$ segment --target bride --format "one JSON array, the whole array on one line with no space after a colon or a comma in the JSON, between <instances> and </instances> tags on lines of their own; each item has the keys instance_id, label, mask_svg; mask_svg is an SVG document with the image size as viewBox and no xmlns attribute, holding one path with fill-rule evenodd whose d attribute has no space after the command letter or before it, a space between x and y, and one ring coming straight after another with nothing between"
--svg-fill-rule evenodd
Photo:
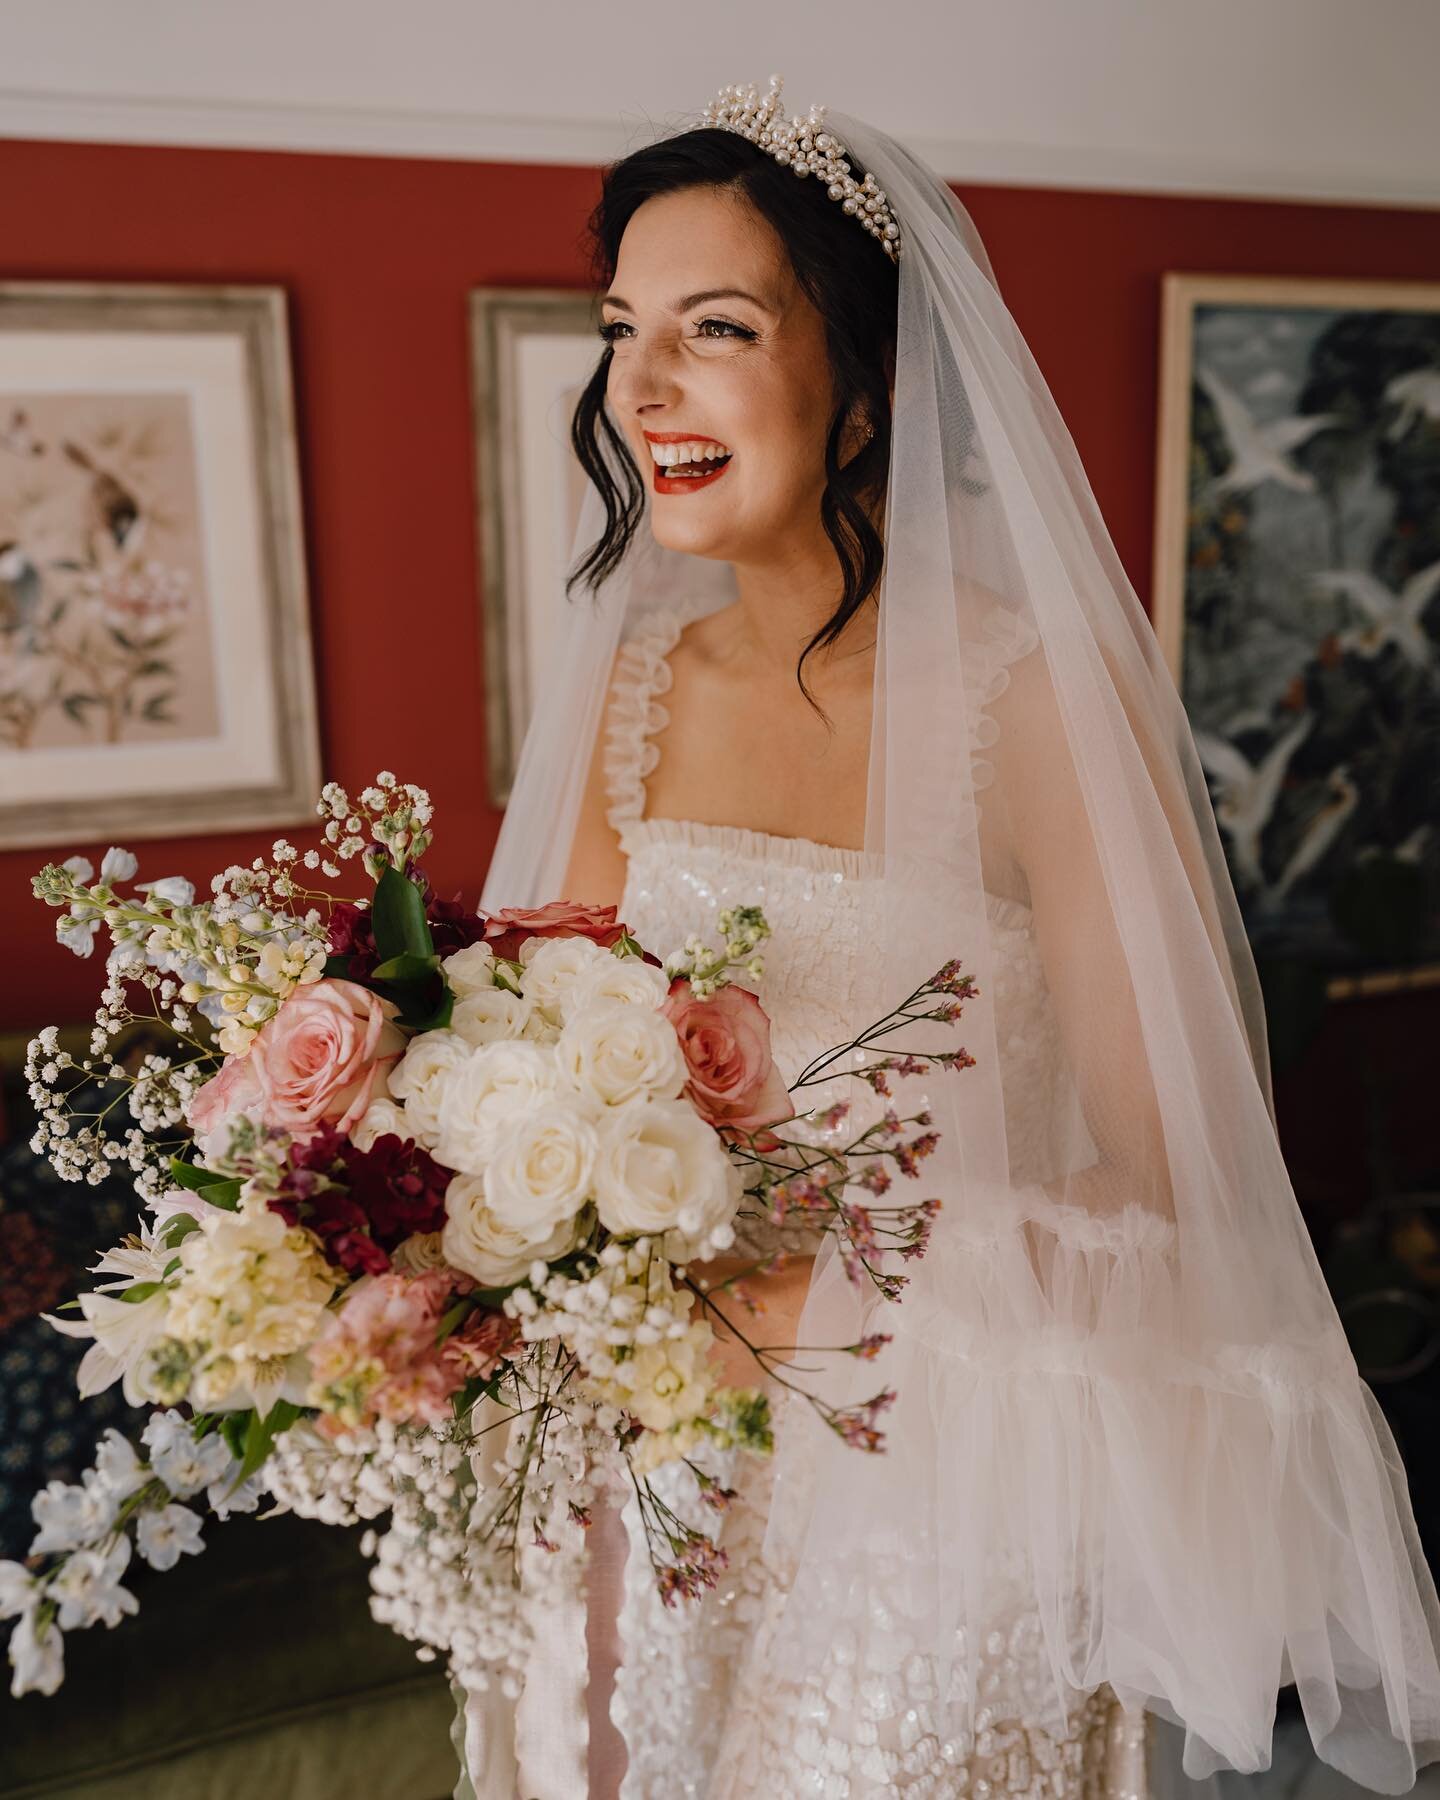
<instances>
[{"instance_id":1,"label":"bride","mask_svg":"<svg viewBox=\"0 0 1440 1800\"><path fill-rule=\"evenodd\" d=\"M1149 1714L1180 1730L1186 1776L1268 1767L1277 1688L1295 1682L1319 1754L1368 1787L1399 1793L1440 1749L1440 1617L1393 1440L1350 1355L1278 1154L1258 988L1183 712L1047 388L1003 302L975 228L946 185L895 140L850 116L785 117L775 76L768 91L724 88L699 120L612 165L592 221L603 349L570 433L590 485L575 541L571 623L547 671L481 906L612 903L633 933L663 954L730 904L761 903L772 929L758 989L786 1077L883 1014L951 956L977 978L961 1029L975 1064L900 1098L929 1108L942 1139L921 1177L941 1205L933 1241L897 1304L859 1295L801 1227L742 1217L733 1253L703 1268L723 1374L772 1396L775 1456L714 1462L734 1497L716 1527L682 1464L661 1471L669 1503L716 1533L730 1560L716 1592L670 1611L656 1593L633 1497L618 1493L589 1527L587 1590L549 1621L518 1703L467 1697L461 1794L617 1800L1144 1795L1155 1774ZM804 1396L851 1400L896 1389L879 1455L837 1441ZM873 1365L824 1350L870 1331L890 1336ZM803 1090L803 1108L855 1094L844 1072ZM754 1267L751 1312L725 1283Z\"/></svg>"}]
</instances>

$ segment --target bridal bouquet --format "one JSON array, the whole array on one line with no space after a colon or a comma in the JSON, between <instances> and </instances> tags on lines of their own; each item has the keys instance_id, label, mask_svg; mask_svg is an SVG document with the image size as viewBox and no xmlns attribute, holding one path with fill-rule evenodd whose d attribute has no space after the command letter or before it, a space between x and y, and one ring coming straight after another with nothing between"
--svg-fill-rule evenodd
<instances>
[{"instance_id":1,"label":"bridal bouquet","mask_svg":"<svg viewBox=\"0 0 1440 1800\"><path fill-rule=\"evenodd\" d=\"M429 796L385 772L354 801L335 783L322 791L323 848L274 844L271 859L225 869L202 901L182 878L135 882L136 858L112 847L98 872L78 856L35 877L36 896L62 910L56 936L85 956L103 925L111 946L88 1056L76 1060L49 1026L31 1045L26 1070L40 1118L33 1143L67 1179L96 1181L124 1166L145 1206L135 1231L92 1265L106 1279L49 1322L91 1342L79 1369L82 1396L120 1380L130 1403L155 1407L137 1445L110 1429L79 1484L52 1481L33 1503L38 1532L25 1563L0 1563L0 1618L11 1618L12 1692L54 1691L63 1678L63 1633L135 1611L124 1577L133 1553L159 1570L202 1548L201 1514L288 1508L334 1523L389 1519L366 1535L375 1613L474 1688L496 1677L513 1693L535 1607L575 1572L595 1495L619 1474L634 1477L655 1575L667 1603L712 1586L725 1553L663 1501L649 1477L664 1464L683 1463L717 1512L730 1494L704 1466L706 1448L770 1449L768 1394L717 1383L709 1350L725 1299L750 1303L739 1277L707 1286L689 1268L731 1247L737 1215L797 1216L834 1237L850 1278L896 1300L906 1280L885 1259L922 1256L938 1200L881 1205L895 1171L913 1179L936 1140L927 1111L900 1117L887 1077L971 1064L964 1049L916 1054L887 1046L908 1019L955 1020L972 986L953 961L852 1042L819 1056L789 1088L771 1059L767 1015L734 973L760 978L767 922L753 906L720 912L718 948L694 937L661 961L606 908L563 903L484 915L436 895L419 864L431 841ZM860 1130L846 1101L801 1115L794 1097L842 1064L868 1086L878 1118ZM809 1401L849 1444L878 1451L889 1389L854 1408ZM115 1053L119 1034L142 1017L169 1037L131 1068ZM359 899L306 884L358 858L371 886ZM795 1388L777 1357L751 1344L758 1372ZM868 1360L889 1340L875 1332L838 1352ZM87 1114L74 1101L97 1090L115 1095Z\"/></svg>"}]
</instances>

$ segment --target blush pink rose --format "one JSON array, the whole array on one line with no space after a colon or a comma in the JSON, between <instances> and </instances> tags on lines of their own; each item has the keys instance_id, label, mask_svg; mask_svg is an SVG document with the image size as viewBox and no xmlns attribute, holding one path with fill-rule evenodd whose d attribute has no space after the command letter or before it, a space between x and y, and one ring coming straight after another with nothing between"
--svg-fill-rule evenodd
<instances>
[{"instance_id":1,"label":"blush pink rose","mask_svg":"<svg viewBox=\"0 0 1440 1800\"><path fill-rule=\"evenodd\" d=\"M589 938L602 948L611 948L628 929L617 918L617 907L555 900L537 909L506 908L487 915L484 940L498 957L515 961L525 938L532 936L581 936Z\"/></svg>"},{"instance_id":2,"label":"blush pink rose","mask_svg":"<svg viewBox=\"0 0 1440 1800\"><path fill-rule=\"evenodd\" d=\"M774 1063L770 1045L770 1021L754 993L735 985L722 986L710 999L696 999L686 977L676 977L661 1010L675 1027L687 1068L686 1094L708 1123L752 1133L796 1115L782 1075Z\"/></svg>"},{"instance_id":3,"label":"blush pink rose","mask_svg":"<svg viewBox=\"0 0 1440 1800\"><path fill-rule=\"evenodd\" d=\"M249 1054L242 1056L233 1055L226 1058L219 1071L192 1094L187 1115L197 1137L204 1137L215 1131L230 1118L243 1114L257 1115L263 1095Z\"/></svg>"},{"instance_id":4,"label":"blush pink rose","mask_svg":"<svg viewBox=\"0 0 1440 1800\"><path fill-rule=\"evenodd\" d=\"M385 1075L406 1046L402 1031L392 1022L398 1008L357 983L332 977L298 988L258 1032L246 1056L231 1059L191 1102L191 1123L218 1118L241 1102L244 1110L255 1111L266 1125L304 1141L327 1123L343 1133L354 1128L374 1098L386 1092ZM209 1091L219 1089L212 1102Z\"/></svg>"}]
</instances>

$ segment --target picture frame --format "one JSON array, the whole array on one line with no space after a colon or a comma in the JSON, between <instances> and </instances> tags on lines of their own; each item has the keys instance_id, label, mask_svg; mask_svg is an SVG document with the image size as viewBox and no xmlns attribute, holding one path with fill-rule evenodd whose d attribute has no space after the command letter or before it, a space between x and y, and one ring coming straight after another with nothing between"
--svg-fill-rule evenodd
<instances>
[{"instance_id":1,"label":"picture frame","mask_svg":"<svg viewBox=\"0 0 1440 1800\"><path fill-rule=\"evenodd\" d=\"M1163 276L1152 624L1190 718L1256 957L1300 961L1322 976L1330 999L1440 983L1440 840L1434 804L1440 766L1440 284L1170 272Z\"/></svg>"},{"instance_id":2,"label":"picture frame","mask_svg":"<svg viewBox=\"0 0 1440 1800\"><path fill-rule=\"evenodd\" d=\"M311 818L321 769L285 291L281 287L29 281L0 282L0 843L7 847L158 838L303 823Z\"/></svg>"},{"instance_id":3,"label":"picture frame","mask_svg":"<svg viewBox=\"0 0 1440 1800\"><path fill-rule=\"evenodd\" d=\"M601 352L598 303L588 292L544 287L502 288L480 286L468 294L477 506L476 526L489 796L496 807L507 805L525 732L533 713L542 647L561 630L568 602L563 591L587 480L569 442L569 424L580 393L595 371Z\"/></svg>"}]
</instances>

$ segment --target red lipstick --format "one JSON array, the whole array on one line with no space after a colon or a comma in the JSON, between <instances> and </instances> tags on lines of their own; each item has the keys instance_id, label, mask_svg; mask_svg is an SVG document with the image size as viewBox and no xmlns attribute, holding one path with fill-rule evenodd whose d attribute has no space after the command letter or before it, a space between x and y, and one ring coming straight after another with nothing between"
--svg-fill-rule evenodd
<instances>
[{"instance_id":1,"label":"red lipstick","mask_svg":"<svg viewBox=\"0 0 1440 1800\"><path fill-rule=\"evenodd\" d=\"M660 466L652 461L652 483L654 491L659 494L679 494L706 487L719 479L730 466L728 460L704 476L672 476L665 473ZM655 432L645 431L644 435L648 442L657 444L682 442L709 443L721 442L706 435L680 432Z\"/></svg>"}]
</instances>

